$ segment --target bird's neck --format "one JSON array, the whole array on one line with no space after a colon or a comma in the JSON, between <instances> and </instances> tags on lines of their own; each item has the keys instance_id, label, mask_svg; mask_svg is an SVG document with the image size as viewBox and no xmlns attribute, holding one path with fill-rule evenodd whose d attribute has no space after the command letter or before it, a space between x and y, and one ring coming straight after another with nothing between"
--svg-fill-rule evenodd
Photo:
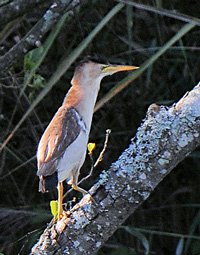
<instances>
[{"instance_id":1,"label":"bird's neck","mask_svg":"<svg viewBox=\"0 0 200 255\"><path fill-rule=\"evenodd\" d=\"M100 80L97 84L88 85L86 88L75 83L75 80L71 80L73 85L70 89L64 100L63 105L67 107L71 106L75 108L79 113L83 119L89 131L90 129L93 113L99 89L100 84Z\"/></svg>"}]
</instances>

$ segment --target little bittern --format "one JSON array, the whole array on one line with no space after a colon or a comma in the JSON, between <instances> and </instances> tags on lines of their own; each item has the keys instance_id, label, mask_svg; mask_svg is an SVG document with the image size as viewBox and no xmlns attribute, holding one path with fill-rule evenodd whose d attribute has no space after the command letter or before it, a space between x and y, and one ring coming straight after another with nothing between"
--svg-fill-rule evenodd
<instances>
[{"instance_id":1,"label":"little bittern","mask_svg":"<svg viewBox=\"0 0 200 255\"><path fill-rule=\"evenodd\" d=\"M89 134L93 115L94 106L96 101L102 78L120 71L134 70L138 68L134 66L116 65L112 65L106 62L95 58L87 57L77 67L73 78L71 82L72 86L68 92L61 107L58 110L48 126L40 140L37 151L38 169L37 175L40 176L39 191L46 192L54 188L58 187L58 221L62 216L62 211L63 181L67 180L68 184L71 184L74 189L79 191L84 194L88 193L85 190L77 186L78 178L80 171L85 159Z\"/></svg>"}]
</instances>

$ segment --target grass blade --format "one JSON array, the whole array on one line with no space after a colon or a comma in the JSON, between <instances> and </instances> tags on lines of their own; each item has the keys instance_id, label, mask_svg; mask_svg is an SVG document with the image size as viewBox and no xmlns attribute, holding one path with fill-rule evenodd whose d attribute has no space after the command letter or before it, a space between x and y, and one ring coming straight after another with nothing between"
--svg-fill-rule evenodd
<instances>
[{"instance_id":1,"label":"grass blade","mask_svg":"<svg viewBox=\"0 0 200 255\"><path fill-rule=\"evenodd\" d=\"M189 24L184 25L182 29L181 29L164 45L149 59L141 65L139 69L135 71L131 74L129 75L114 86L101 100L99 100L95 108L95 111L99 110L102 106L117 94L127 86L138 77L148 68L153 65L154 62L163 54L175 43L192 29L195 27L195 24L193 24L189 23Z\"/></svg>"},{"instance_id":2,"label":"grass blade","mask_svg":"<svg viewBox=\"0 0 200 255\"><path fill-rule=\"evenodd\" d=\"M69 56L69 57L64 60L59 66L56 72L52 76L49 81L47 85L38 96L23 116L19 122L15 127L11 133L3 143L0 148L0 153L7 144L24 121L38 104L48 93L69 67L78 57L88 45L95 37L108 22L124 7L124 4L117 4L104 18L93 30L79 45Z\"/></svg>"}]
</instances>

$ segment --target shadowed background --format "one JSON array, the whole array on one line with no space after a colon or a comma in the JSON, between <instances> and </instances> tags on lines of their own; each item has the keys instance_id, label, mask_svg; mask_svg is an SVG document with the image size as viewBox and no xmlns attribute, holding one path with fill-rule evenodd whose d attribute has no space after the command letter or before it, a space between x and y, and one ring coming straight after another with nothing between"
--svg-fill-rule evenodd
<instances>
[{"instance_id":1,"label":"shadowed background","mask_svg":"<svg viewBox=\"0 0 200 255\"><path fill-rule=\"evenodd\" d=\"M38 193L38 181L35 155L39 140L45 128L62 102L66 93L70 87L70 81L74 73L75 63L73 63L67 71L35 108L19 128L0 156L0 252L7 254L27 254L52 217L49 206L49 201L57 198L57 191L46 194ZM196 85L200 79L199 70L200 59L199 26L196 26L164 53L161 57L133 82L100 108L94 115L90 138L90 142L96 142L96 148L93 154L95 160L98 156L104 144L106 128L112 130L103 160L94 171L93 176L81 185L84 189L89 189L97 180L101 170L108 168L128 145L145 115L148 107L152 102L168 106L175 102ZM198 149L191 154L159 185L150 197L125 223L132 231L120 227L99 252L100 255L107 254L145 254L149 245L151 254L188 254L200 254L200 240L194 239L192 235L200 235L198 226L200 219L199 209L200 165L200 154ZM112 9L117 5L117 1L87 1L78 6L60 28L58 33L43 61L26 86L25 82L43 53L41 48L32 51L11 67L9 71L2 72L0 76L0 141L3 142L38 96L46 87L53 74L57 74L59 64L66 59L69 55ZM97 53L105 55L110 63L135 65L139 66L151 57L184 26L185 22L179 20L179 16L184 14L199 18L200 14L200 1L158 1L136 1L138 3L150 5L155 8L161 8L173 12L177 18L170 18L163 14L157 14L151 10L143 10L127 4L114 16L94 38L76 60L76 63L85 56ZM20 40L43 15L50 6L42 1L37 8L28 9L13 22L1 26L0 39L0 54L3 55ZM128 74L120 73L113 76L104 78L102 83L98 99L103 98L117 82L123 79ZM84 176L89 172L91 163L88 156L82 169L80 178ZM82 195L74 191L65 198L65 202L72 200L75 195L78 201ZM48 46L49 32L43 40ZM182 234L191 236L183 241ZM65 192L69 189L69 185L65 185Z\"/></svg>"}]
</instances>

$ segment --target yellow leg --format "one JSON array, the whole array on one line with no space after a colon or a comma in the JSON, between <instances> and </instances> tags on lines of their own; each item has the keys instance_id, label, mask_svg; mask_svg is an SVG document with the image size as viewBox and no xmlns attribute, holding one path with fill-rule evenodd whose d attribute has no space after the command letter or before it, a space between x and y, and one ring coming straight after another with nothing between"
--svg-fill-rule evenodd
<instances>
[{"instance_id":1,"label":"yellow leg","mask_svg":"<svg viewBox=\"0 0 200 255\"><path fill-rule=\"evenodd\" d=\"M78 191L82 193L83 195L83 196L87 194L90 194L85 190L83 189L78 186L77 185L77 184L72 183L72 187L73 189ZM91 200L97 205L96 201L91 197Z\"/></svg>"},{"instance_id":2,"label":"yellow leg","mask_svg":"<svg viewBox=\"0 0 200 255\"><path fill-rule=\"evenodd\" d=\"M79 187L75 184L72 184L72 187L73 189L78 191L82 193L84 195L89 193L85 190Z\"/></svg>"},{"instance_id":3,"label":"yellow leg","mask_svg":"<svg viewBox=\"0 0 200 255\"><path fill-rule=\"evenodd\" d=\"M63 182L59 182L58 185L58 221L62 218L63 212L62 199L63 201Z\"/></svg>"}]
</instances>

